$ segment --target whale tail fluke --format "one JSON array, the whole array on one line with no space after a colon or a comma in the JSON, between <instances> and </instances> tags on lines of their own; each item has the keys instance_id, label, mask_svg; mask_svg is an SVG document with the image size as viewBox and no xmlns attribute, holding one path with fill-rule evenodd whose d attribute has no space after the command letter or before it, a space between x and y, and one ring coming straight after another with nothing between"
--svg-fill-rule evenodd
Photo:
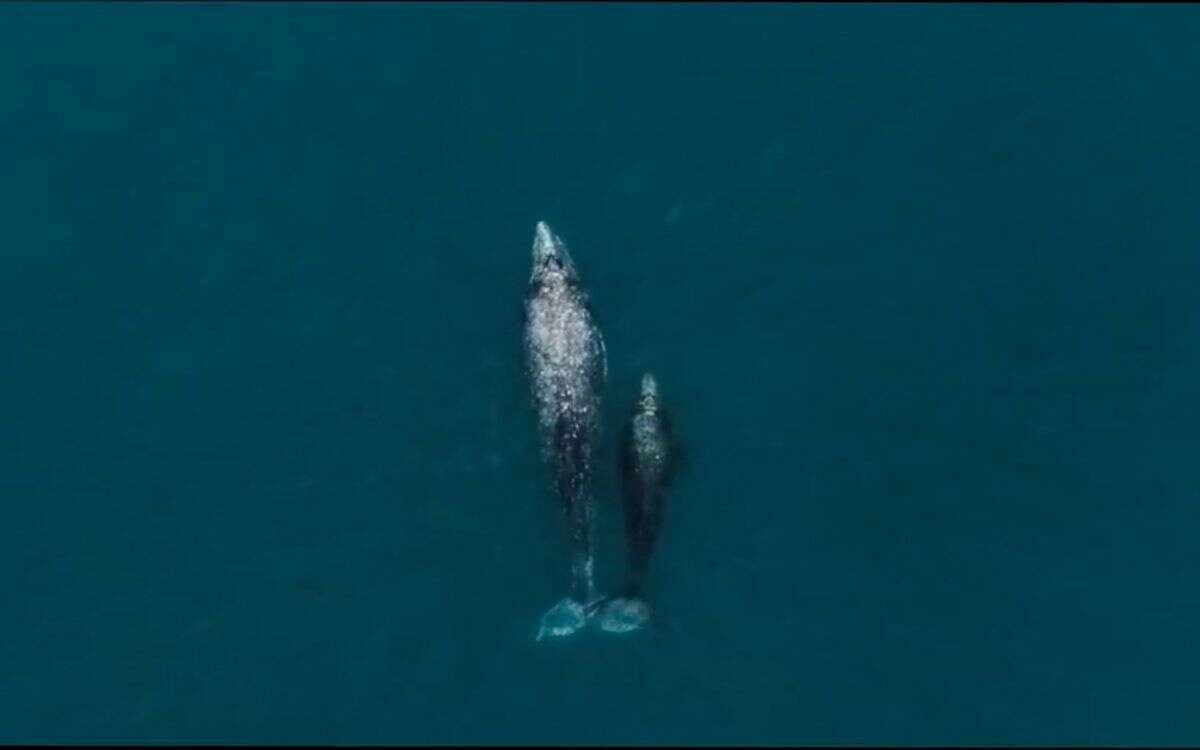
<instances>
[{"instance_id":1,"label":"whale tail fluke","mask_svg":"<svg viewBox=\"0 0 1200 750\"><path fill-rule=\"evenodd\" d=\"M599 613L599 621L601 629L613 633L626 633L640 629L649 622L650 609L646 601L638 596L617 597L608 601Z\"/></svg>"},{"instance_id":2,"label":"whale tail fluke","mask_svg":"<svg viewBox=\"0 0 1200 750\"><path fill-rule=\"evenodd\" d=\"M564 637L572 635L586 623L587 615L584 606L572 598L566 596L552 607L543 615L536 641L540 641L547 637Z\"/></svg>"},{"instance_id":3,"label":"whale tail fluke","mask_svg":"<svg viewBox=\"0 0 1200 750\"><path fill-rule=\"evenodd\" d=\"M553 606L543 615L536 640L541 641L547 637L568 637L584 627L591 618L601 611L608 598L593 591L586 602L582 602L572 597L565 597Z\"/></svg>"}]
</instances>

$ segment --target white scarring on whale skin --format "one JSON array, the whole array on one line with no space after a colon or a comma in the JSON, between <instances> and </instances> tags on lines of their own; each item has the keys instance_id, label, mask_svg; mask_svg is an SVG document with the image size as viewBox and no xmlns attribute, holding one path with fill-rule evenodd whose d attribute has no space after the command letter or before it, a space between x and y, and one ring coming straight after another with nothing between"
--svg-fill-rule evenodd
<instances>
[{"instance_id":1,"label":"white scarring on whale skin","mask_svg":"<svg viewBox=\"0 0 1200 750\"><path fill-rule=\"evenodd\" d=\"M568 416L572 425L581 429L594 430L597 424L599 401L595 375L607 370L603 341L587 309L585 294L579 285L574 265L565 246L544 222L538 222L533 249L533 268L530 281L540 284L537 292L527 300L526 344L529 369L544 448L548 449L559 416Z\"/></svg>"},{"instance_id":2,"label":"white scarring on whale skin","mask_svg":"<svg viewBox=\"0 0 1200 750\"><path fill-rule=\"evenodd\" d=\"M658 387L652 374L646 373L642 380L641 394L633 421L633 435L634 447L638 455L636 471L641 475L651 472L656 476L662 476L666 461L666 441L658 415L659 408Z\"/></svg>"}]
</instances>

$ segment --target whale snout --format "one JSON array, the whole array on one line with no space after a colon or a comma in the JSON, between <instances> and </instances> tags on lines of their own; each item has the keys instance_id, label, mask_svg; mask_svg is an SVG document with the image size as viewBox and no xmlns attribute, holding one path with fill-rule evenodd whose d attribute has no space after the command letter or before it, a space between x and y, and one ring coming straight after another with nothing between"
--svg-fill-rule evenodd
<instances>
[{"instance_id":1,"label":"whale snout","mask_svg":"<svg viewBox=\"0 0 1200 750\"><path fill-rule=\"evenodd\" d=\"M574 266L565 245L545 221L539 221L536 226L532 255L532 280L557 276L570 280L574 280L576 276Z\"/></svg>"},{"instance_id":2,"label":"whale snout","mask_svg":"<svg viewBox=\"0 0 1200 750\"><path fill-rule=\"evenodd\" d=\"M658 389L657 382L652 374L647 372L643 376L641 384L641 392L638 407L642 413L653 414L657 412L658 408Z\"/></svg>"},{"instance_id":3,"label":"whale snout","mask_svg":"<svg viewBox=\"0 0 1200 750\"><path fill-rule=\"evenodd\" d=\"M657 383L652 373L645 373L642 378L641 389L642 396L657 397L658 391Z\"/></svg>"},{"instance_id":4,"label":"whale snout","mask_svg":"<svg viewBox=\"0 0 1200 750\"><path fill-rule=\"evenodd\" d=\"M555 235L547 223L543 221L538 221L535 228L535 250L539 247L551 247L557 243L558 239Z\"/></svg>"}]
</instances>

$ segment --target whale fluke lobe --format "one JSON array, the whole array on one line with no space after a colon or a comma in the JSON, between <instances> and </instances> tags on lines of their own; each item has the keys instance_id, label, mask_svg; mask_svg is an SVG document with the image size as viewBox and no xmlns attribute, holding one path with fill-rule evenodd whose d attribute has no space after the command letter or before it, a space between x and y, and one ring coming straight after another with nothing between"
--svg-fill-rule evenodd
<instances>
[{"instance_id":1,"label":"whale fluke lobe","mask_svg":"<svg viewBox=\"0 0 1200 750\"><path fill-rule=\"evenodd\" d=\"M536 640L540 641L547 636L554 637L562 637L571 635L586 624L588 615L583 604L572 598L568 597L561 600L543 615Z\"/></svg>"},{"instance_id":2,"label":"whale fluke lobe","mask_svg":"<svg viewBox=\"0 0 1200 750\"><path fill-rule=\"evenodd\" d=\"M619 597L608 602L600 618L600 625L603 630L614 633L625 633L634 631L639 629L649 621L650 611L649 606L644 599L636 597Z\"/></svg>"}]
</instances>

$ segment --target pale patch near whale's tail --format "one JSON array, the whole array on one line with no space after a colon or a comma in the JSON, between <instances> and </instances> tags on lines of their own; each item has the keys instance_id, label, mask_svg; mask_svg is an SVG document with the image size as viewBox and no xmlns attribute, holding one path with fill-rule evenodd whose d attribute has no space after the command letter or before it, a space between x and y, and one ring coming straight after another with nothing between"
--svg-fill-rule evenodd
<instances>
[{"instance_id":1,"label":"pale patch near whale's tail","mask_svg":"<svg viewBox=\"0 0 1200 750\"><path fill-rule=\"evenodd\" d=\"M609 600L600 613L599 619L600 627L607 632L618 633L625 633L640 629L649 621L650 610L646 600L636 597L621 597Z\"/></svg>"},{"instance_id":2,"label":"pale patch near whale's tail","mask_svg":"<svg viewBox=\"0 0 1200 750\"><path fill-rule=\"evenodd\" d=\"M572 635L586 623L587 618L584 606L572 598L568 597L561 600L543 615L536 640L540 641L545 637L564 637Z\"/></svg>"},{"instance_id":3,"label":"pale patch near whale's tail","mask_svg":"<svg viewBox=\"0 0 1200 750\"><path fill-rule=\"evenodd\" d=\"M592 617L597 614L607 599L594 591L587 604L566 596L543 615L536 640L540 641L547 637L564 637L572 635L587 624Z\"/></svg>"}]
</instances>

